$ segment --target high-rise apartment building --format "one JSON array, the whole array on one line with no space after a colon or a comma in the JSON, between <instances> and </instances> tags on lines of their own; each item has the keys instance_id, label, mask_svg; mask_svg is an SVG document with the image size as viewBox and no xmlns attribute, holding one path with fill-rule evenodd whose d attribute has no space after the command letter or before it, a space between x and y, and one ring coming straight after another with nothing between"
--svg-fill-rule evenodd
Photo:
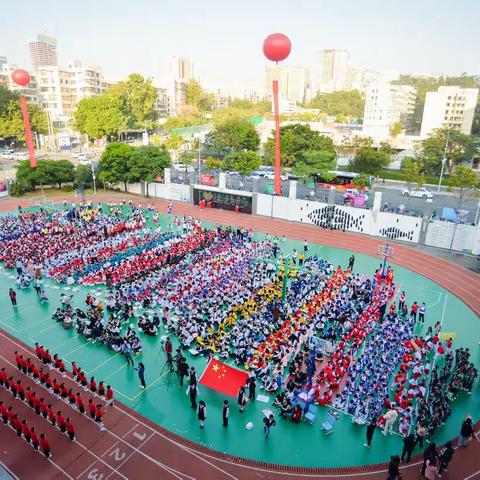
<instances>
[{"instance_id":1,"label":"high-rise apartment building","mask_svg":"<svg viewBox=\"0 0 480 480\"><path fill-rule=\"evenodd\" d=\"M31 63L34 70L36 70L40 67L49 66L58 66L57 49L57 43L56 39L45 34L38 34L36 40L29 41L29 50Z\"/></svg>"},{"instance_id":2,"label":"high-rise apartment building","mask_svg":"<svg viewBox=\"0 0 480 480\"><path fill-rule=\"evenodd\" d=\"M305 67L285 65L266 67L266 81L265 88L267 96L271 97L272 93L272 83L275 78L279 83L279 94L280 98L287 100L291 102L300 103L304 102L309 82L309 70Z\"/></svg>"},{"instance_id":3,"label":"high-rise apartment building","mask_svg":"<svg viewBox=\"0 0 480 480\"><path fill-rule=\"evenodd\" d=\"M363 133L371 137L375 140L386 140L390 135L390 131L393 125L397 122L401 122L405 125L410 120L415 108L416 91L413 87L405 85L393 85L386 83L372 84L367 88L365 109L363 125Z\"/></svg>"},{"instance_id":4,"label":"high-rise apartment building","mask_svg":"<svg viewBox=\"0 0 480 480\"><path fill-rule=\"evenodd\" d=\"M317 51L314 72L314 90L327 93L340 90L349 90L349 53L347 50L327 49Z\"/></svg>"},{"instance_id":5,"label":"high-rise apartment building","mask_svg":"<svg viewBox=\"0 0 480 480\"><path fill-rule=\"evenodd\" d=\"M177 115L186 102L187 83L194 78L193 73L193 64L192 60L186 57L172 57L169 62L168 68L169 72L168 90L170 98L169 103L169 111L170 115Z\"/></svg>"},{"instance_id":6,"label":"high-rise apartment building","mask_svg":"<svg viewBox=\"0 0 480 480\"><path fill-rule=\"evenodd\" d=\"M7 62L7 57L4 56L0 56L0 71L2 71L4 66L5 65L9 62Z\"/></svg>"},{"instance_id":7,"label":"high-rise apartment building","mask_svg":"<svg viewBox=\"0 0 480 480\"><path fill-rule=\"evenodd\" d=\"M454 128L468 135L471 131L474 116L474 112L478 101L479 89L473 88L463 88L456 86L443 86L438 88L438 92L427 92L426 97L423 114L420 134L422 138L427 137L434 129L443 128Z\"/></svg>"},{"instance_id":8,"label":"high-rise apartment building","mask_svg":"<svg viewBox=\"0 0 480 480\"><path fill-rule=\"evenodd\" d=\"M54 66L39 67L36 73L39 93L39 99L42 106L50 115L52 122L59 125L65 124L71 120L78 103L82 99L98 95L104 92L108 85L104 81L100 68L93 67L83 67L79 61L72 62L65 68Z\"/></svg>"}]
</instances>

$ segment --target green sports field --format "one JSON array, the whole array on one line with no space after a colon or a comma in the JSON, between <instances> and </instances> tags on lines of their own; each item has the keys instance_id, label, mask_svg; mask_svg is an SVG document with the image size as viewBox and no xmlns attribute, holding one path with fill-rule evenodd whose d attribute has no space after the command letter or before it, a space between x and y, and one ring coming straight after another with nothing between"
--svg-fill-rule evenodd
<instances>
[{"instance_id":1,"label":"green sports field","mask_svg":"<svg viewBox=\"0 0 480 480\"><path fill-rule=\"evenodd\" d=\"M15 282L14 272L5 271L2 266L0 273L0 327L31 346L36 340L67 361L74 361L98 380L104 380L113 387L119 400L160 425L186 438L214 449L234 455L260 461L298 466L339 467L384 462L392 454L401 452L401 436L384 437L377 430L371 449L363 448L365 429L352 423L350 417L343 415L336 424L332 435L326 437L319 428L327 414L327 408L320 408L313 426L307 423L295 424L289 420L278 419L269 439L264 440L262 426L263 410L268 404L260 402L250 402L242 415L236 408L236 399L232 398L229 428L223 428L221 411L224 396L200 385L199 399L206 400L208 414L205 430L200 430L195 410L190 408L190 402L185 390L174 384L168 385L166 371L161 375L165 360L160 348L160 337L150 337L140 333L144 350L135 360L144 362L146 369L145 375L148 387L145 391L140 390L136 371L126 363L123 356L99 344L92 344L76 333L75 329L66 330L51 318L53 311L60 305L59 298L63 291L73 292L71 288L46 280L46 289L49 299L49 304L40 304L33 289L23 290L16 288L19 307L14 310L9 303L8 290ZM454 334L454 346L468 347L478 368L480 361L479 345L480 335L479 318L456 297L429 280L401 267L395 267L395 280L401 290L405 290L408 304L414 301L427 303L426 328L440 320L443 324L442 331ZM463 416L471 411L475 421L480 401L480 392L477 379L472 396L461 393L453 405L453 413L445 426L438 431L436 441L440 443L457 435ZM310 245L310 254L315 253L335 264L346 266L351 252L319 245ZM356 254L355 271L368 275L372 275L380 259ZM74 292L74 305L83 308L87 291L94 291L93 295L103 299L103 290L83 287ZM187 360L200 374L205 367L205 358L193 358L187 351ZM301 243L288 240L279 244L284 253L303 248ZM163 214L161 221L163 229L167 228L169 218ZM251 421L255 426L248 431L244 426Z\"/></svg>"}]
</instances>

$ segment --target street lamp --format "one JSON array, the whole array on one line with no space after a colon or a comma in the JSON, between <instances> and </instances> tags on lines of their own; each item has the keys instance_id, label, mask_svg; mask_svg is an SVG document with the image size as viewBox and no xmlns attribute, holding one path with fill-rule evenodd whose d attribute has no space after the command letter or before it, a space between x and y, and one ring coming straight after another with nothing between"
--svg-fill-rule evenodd
<instances>
[{"instance_id":1,"label":"street lamp","mask_svg":"<svg viewBox=\"0 0 480 480\"><path fill-rule=\"evenodd\" d=\"M446 144L445 142L444 155L442 160L441 171L438 186L437 192L440 192L441 185L444 172L445 165L447 160L447 154L448 146L450 138L450 129L448 129L447 131Z\"/></svg>"},{"instance_id":2,"label":"street lamp","mask_svg":"<svg viewBox=\"0 0 480 480\"><path fill-rule=\"evenodd\" d=\"M25 134L26 140L30 163L31 168L37 168L37 161L36 161L31 128L26 99L24 95L20 95L20 105L24 124ZM22 69L15 69L11 75L13 82L19 86L26 87L30 82L30 74L26 71Z\"/></svg>"},{"instance_id":3,"label":"street lamp","mask_svg":"<svg viewBox=\"0 0 480 480\"><path fill-rule=\"evenodd\" d=\"M92 175L93 185L93 192L95 196L96 194L96 178L95 171L94 162L92 159L91 164Z\"/></svg>"},{"instance_id":4,"label":"street lamp","mask_svg":"<svg viewBox=\"0 0 480 480\"><path fill-rule=\"evenodd\" d=\"M286 35L279 33L270 34L264 41L263 48L264 55L270 60L277 63L287 58L291 50L291 43L289 39ZM279 114L278 81L278 79L274 79L272 85L272 89L274 108L275 130L275 156L274 169L275 173L274 182L274 193L277 195L281 195L281 177L280 154L280 137Z\"/></svg>"}]
</instances>

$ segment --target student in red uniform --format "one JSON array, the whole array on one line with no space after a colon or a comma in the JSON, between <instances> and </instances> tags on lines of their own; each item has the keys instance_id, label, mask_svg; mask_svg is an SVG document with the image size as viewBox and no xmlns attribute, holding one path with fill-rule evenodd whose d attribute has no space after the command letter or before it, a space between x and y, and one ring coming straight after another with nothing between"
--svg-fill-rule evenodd
<instances>
[{"instance_id":1,"label":"student in red uniform","mask_svg":"<svg viewBox=\"0 0 480 480\"><path fill-rule=\"evenodd\" d=\"M50 446L48 441L44 433L41 433L39 441L40 447L42 451L47 458L50 458L51 456Z\"/></svg>"},{"instance_id":2,"label":"student in red uniform","mask_svg":"<svg viewBox=\"0 0 480 480\"><path fill-rule=\"evenodd\" d=\"M75 395L72 389L69 389L68 392L68 401L71 405L75 404Z\"/></svg>"},{"instance_id":3,"label":"student in red uniform","mask_svg":"<svg viewBox=\"0 0 480 480\"><path fill-rule=\"evenodd\" d=\"M49 373L45 373L45 377L44 381L45 385L48 389L53 389L53 383L52 378Z\"/></svg>"},{"instance_id":4,"label":"student in red uniform","mask_svg":"<svg viewBox=\"0 0 480 480\"><path fill-rule=\"evenodd\" d=\"M76 377L78 373L78 368L75 362L72 362L72 373L74 377Z\"/></svg>"},{"instance_id":5,"label":"student in red uniform","mask_svg":"<svg viewBox=\"0 0 480 480\"><path fill-rule=\"evenodd\" d=\"M60 386L61 390L61 396L64 400L65 399L68 397L68 390L64 383L63 382Z\"/></svg>"},{"instance_id":6,"label":"student in red uniform","mask_svg":"<svg viewBox=\"0 0 480 480\"><path fill-rule=\"evenodd\" d=\"M31 439L31 443L34 449L37 450L38 450L39 444L39 439L37 435L34 427L32 426L30 429Z\"/></svg>"},{"instance_id":7,"label":"student in red uniform","mask_svg":"<svg viewBox=\"0 0 480 480\"><path fill-rule=\"evenodd\" d=\"M28 386L25 392L25 397L27 402L32 409L33 407L33 403L32 398L33 392L32 392L30 387Z\"/></svg>"},{"instance_id":8,"label":"student in red uniform","mask_svg":"<svg viewBox=\"0 0 480 480\"><path fill-rule=\"evenodd\" d=\"M53 409L51 404L49 404L47 408L47 414L49 419L53 426L57 425L56 424L56 415L54 409Z\"/></svg>"},{"instance_id":9,"label":"student in red uniform","mask_svg":"<svg viewBox=\"0 0 480 480\"><path fill-rule=\"evenodd\" d=\"M42 416L46 419L48 415L48 406L44 399L45 398L40 398L39 402L40 406L40 411Z\"/></svg>"},{"instance_id":10,"label":"student in red uniform","mask_svg":"<svg viewBox=\"0 0 480 480\"><path fill-rule=\"evenodd\" d=\"M23 373L26 374L27 374L27 363L23 355L20 355L20 367Z\"/></svg>"},{"instance_id":11,"label":"student in red uniform","mask_svg":"<svg viewBox=\"0 0 480 480\"><path fill-rule=\"evenodd\" d=\"M69 437L71 441L74 441L75 437L74 427L71 421L70 422L70 418L67 418L66 421L66 430Z\"/></svg>"},{"instance_id":12,"label":"student in red uniform","mask_svg":"<svg viewBox=\"0 0 480 480\"><path fill-rule=\"evenodd\" d=\"M31 359L30 357L26 359L26 366L28 374L31 375L33 374L33 370L34 364Z\"/></svg>"},{"instance_id":13,"label":"student in red uniform","mask_svg":"<svg viewBox=\"0 0 480 480\"><path fill-rule=\"evenodd\" d=\"M8 408L4 403L3 401L0 401L0 416L1 416L4 423L5 424L9 423L8 422Z\"/></svg>"},{"instance_id":14,"label":"student in red uniform","mask_svg":"<svg viewBox=\"0 0 480 480\"><path fill-rule=\"evenodd\" d=\"M95 419L95 415L96 409L95 405L93 401L93 399L89 399L88 404L88 410L89 414L92 419Z\"/></svg>"},{"instance_id":15,"label":"student in red uniform","mask_svg":"<svg viewBox=\"0 0 480 480\"><path fill-rule=\"evenodd\" d=\"M19 381L18 379L16 386L16 390L18 395L22 401L25 400L25 391L23 386L20 379Z\"/></svg>"},{"instance_id":16,"label":"student in red uniform","mask_svg":"<svg viewBox=\"0 0 480 480\"><path fill-rule=\"evenodd\" d=\"M22 431L24 437L28 444L31 440L31 431L29 425L28 425L26 420L21 421Z\"/></svg>"},{"instance_id":17,"label":"student in red uniform","mask_svg":"<svg viewBox=\"0 0 480 480\"><path fill-rule=\"evenodd\" d=\"M96 406L95 413L95 420L99 426L100 430L102 431L106 430L105 429L102 418L104 413L104 411L101 404L99 404Z\"/></svg>"},{"instance_id":18,"label":"student in red uniform","mask_svg":"<svg viewBox=\"0 0 480 480\"><path fill-rule=\"evenodd\" d=\"M104 396L105 395L105 391L104 382L102 381L100 381L98 385L98 393L100 396Z\"/></svg>"},{"instance_id":19,"label":"student in red uniform","mask_svg":"<svg viewBox=\"0 0 480 480\"><path fill-rule=\"evenodd\" d=\"M32 376L35 382L38 383L39 379L39 370L33 362L32 363Z\"/></svg>"},{"instance_id":20,"label":"student in red uniform","mask_svg":"<svg viewBox=\"0 0 480 480\"><path fill-rule=\"evenodd\" d=\"M18 369L21 370L20 353L19 355L18 351L15 351L14 353L15 357L15 361Z\"/></svg>"},{"instance_id":21,"label":"student in red uniform","mask_svg":"<svg viewBox=\"0 0 480 480\"><path fill-rule=\"evenodd\" d=\"M92 376L90 380L89 387L90 391L94 393L97 391L97 385L94 376Z\"/></svg>"},{"instance_id":22,"label":"student in red uniform","mask_svg":"<svg viewBox=\"0 0 480 480\"><path fill-rule=\"evenodd\" d=\"M11 424L16 431L18 436L21 436L22 432L22 427L20 419L19 419L17 414L14 414Z\"/></svg>"},{"instance_id":23,"label":"student in red uniform","mask_svg":"<svg viewBox=\"0 0 480 480\"><path fill-rule=\"evenodd\" d=\"M65 433L66 431L66 423L65 418L60 410L57 413L56 421L59 428L62 433Z\"/></svg>"},{"instance_id":24,"label":"student in red uniform","mask_svg":"<svg viewBox=\"0 0 480 480\"><path fill-rule=\"evenodd\" d=\"M110 386L111 385L107 385L106 394L106 398L107 400L106 405L113 405L114 403L113 391Z\"/></svg>"},{"instance_id":25,"label":"student in red uniform","mask_svg":"<svg viewBox=\"0 0 480 480\"><path fill-rule=\"evenodd\" d=\"M80 392L77 392L77 393L75 397L75 401L77 408L82 414L85 413L85 407L83 399L81 396Z\"/></svg>"},{"instance_id":26,"label":"student in red uniform","mask_svg":"<svg viewBox=\"0 0 480 480\"><path fill-rule=\"evenodd\" d=\"M43 359L43 362L46 366L47 364L50 370L52 367L52 358L51 353L50 355L48 348L45 352Z\"/></svg>"},{"instance_id":27,"label":"student in red uniform","mask_svg":"<svg viewBox=\"0 0 480 480\"><path fill-rule=\"evenodd\" d=\"M56 378L54 378L52 382L53 392L57 397L59 397L61 392L61 386L59 382L58 382Z\"/></svg>"},{"instance_id":28,"label":"student in red uniform","mask_svg":"<svg viewBox=\"0 0 480 480\"><path fill-rule=\"evenodd\" d=\"M44 368L40 367L39 372L39 379L41 384L45 386L47 374L43 369Z\"/></svg>"},{"instance_id":29,"label":"student in red uniform","mask_svg":"<svg viewBox=\"0 0 480 480\"><path fill-rule=\"evenodd\" d=\"M32 407L39 416L40 414L40 401L35 392L33 392L32 395Z\"/></svg>"},{"instance_id":30,"label":"student in red uniform","mask_svg":"<svg viewBox=\"0 0 480 480\"><path fill-rule=\"evenodd\" d=\"M83 371L81 371L80 374L80 383L83 387L86 392L87 390L87 383L88 385L87 379Z\"/></svg>"},{"instance_id":31,"label":"student in red uniform","mask_svg":"<svg viewBox=\"0 0 480 480\"><path fill-rule=\"evenodd\" d=\"M5 367L2 367L0 370L0 386L5 386L6 382L8 382L8 376L6 372Z\"/></svg>"}]
</instances>

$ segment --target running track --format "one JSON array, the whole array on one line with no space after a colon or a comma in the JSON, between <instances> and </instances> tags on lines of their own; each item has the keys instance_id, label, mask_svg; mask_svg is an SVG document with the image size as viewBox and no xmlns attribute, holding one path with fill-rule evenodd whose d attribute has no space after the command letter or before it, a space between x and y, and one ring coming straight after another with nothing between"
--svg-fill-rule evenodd
<instances>
[{"instance_id":1,"label":"running track","mask_svg":"<svg viewBox=\"0 0 480 480\"><path fill-rule=\"evenodd\" d=\"M311 479L346 478L385 479L385 465L372 465L350 468L316 469L281 467L236 458L210 450L167 431L119 403L109 408L105 418L106 432L101 432L93 422L53 397L48 400L70 417L75 425L77 438L74 444L18 400L13 400L11 394L0 388L0 400L6 401L36 426L37 431L47 433L54 455L50 461L34 451L8 427L0 425L0 445L3 463L20 479L66 479L93 480L151 478L188 480L199 479L257 479L274 480L297 478ZM233 226L242 226L263 232L336 247L370 255L376 255L379 239L359 235L322 229L318 227L262 217L209 209L201 210L189 204L174 203L173 213L177 215L191 215L201 219ZM462 267L402 245L396 245L393 263L403 266L433 280L460 298L480 315L480 277ZM444 479L480 479L480 441L472 441L468 447L457 451ZM43 389L21 374L13 364L13 351L21 349L31 352L30 348L0 329L0 365L5 366L10 373L22 379L25 386L31 385L37 392ZM419 479L418 459L414 459L408 467L402 469L404 479ZM29 200L9 200L0 201L0 211L12 210L21 205L28 208ZM95 196L95 201L118 201L125 198L138 202L140 198L119 194ZM153 202L159 211L166 212L166 201L140 199L143 204ZM70 202L76 200L71 197L65 197ZM65 382L74 385L69 377ZM379 434L376 441L382 441Z\"/></svg>"}]
</instances>

